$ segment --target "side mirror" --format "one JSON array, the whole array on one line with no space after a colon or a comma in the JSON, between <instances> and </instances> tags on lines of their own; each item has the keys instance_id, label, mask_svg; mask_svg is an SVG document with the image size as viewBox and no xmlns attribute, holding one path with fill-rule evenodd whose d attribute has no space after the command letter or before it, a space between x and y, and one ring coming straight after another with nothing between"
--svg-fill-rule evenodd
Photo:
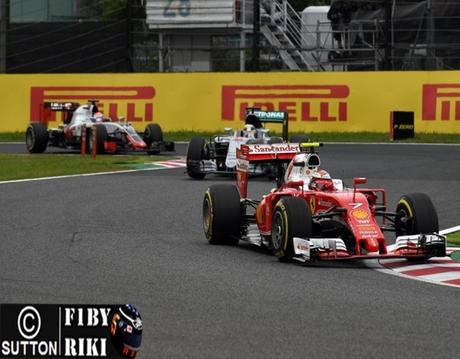
<instances>
[{"instance_id":1,"label":"side mirror","mask_svg":"<svg viewBox=\"0 0 460 359\"><path fill-rule=\"evenodd\" d=\"M354 178L353 179L354 188L353 191L353 202L355 199L356 189L357 185L362 184L368 183L367 182L367 178L361 177L356 177Z\"/></svg>"},{"instance_id":2,"label":"side mirror","mask_svg":"<svg viewBox=\"0 0 460 359\"><path fill-rule=\"evenodd\" d=\"M363 184L367 183L367 178L361 177L356 177L353 179L353 183L355 187L359 184Z\"/></svg>"},{"instance_id":3,"label":"side mirror","mask_svg":"<svg viewBox=\"0 0 460 359\"><path fill-rule=\"evenodd\" d=\"M300 180L296 181L289 181L287 184L288 187L303 187L304 183L304 181L303 180Z\"/></svg>"}]
</instances>

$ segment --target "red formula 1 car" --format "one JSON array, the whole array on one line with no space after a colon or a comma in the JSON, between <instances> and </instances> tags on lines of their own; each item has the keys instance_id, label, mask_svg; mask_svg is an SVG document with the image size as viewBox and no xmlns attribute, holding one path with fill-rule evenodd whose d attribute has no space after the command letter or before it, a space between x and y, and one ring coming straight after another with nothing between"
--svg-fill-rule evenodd
<instances>
[{"instance_id":1,"label":"red formula 1 car","mask_svg":"<svg viewBox=\"0 0 460 359\"><path fill-rule=\"evenodd\" d=\"M210 244L237 244L241 238L257 245L269 247L280 260L289 261L293 259L306 263L322 260L393 258L423 259L446 256L446 237L439 234L437 211L428 196L422 193L413 193L402 196L393 212L387 210L385 189L375 188L361 188L357 186L366 183L366 178L353 178L353 188L347 188L341 179L332 179L328 173L320 168L320 158L315 149L320 143L290 144L279 144L243 145L238 152L237 185L222 184L209 187L205 194L203 205L203 221L205 234ZM283 184L278 188L272 190L260 200L247 199L248 173L249 163L266 161L280 164L290 162L285 171ZM396 237L394 245L388 246L383 231L393 231Z\"/></svg>"},{"instance_id":2,"label":"red formula 1 car","mask_svg":"<svg viewBox=\"0 0 460 359\"><path fill-rule=\"evenodd\" d=\"M30 123L26 131L26 146L28 151L32 153L42 153L50 146L74 149L80 149L85 136L90 151L93 143L92 137L95 132L97 153L116 153L130 151L145 151L151 154L157 154L163 151L174 151L174 142L163 142L163 134L159 124L148 124L143 134L138 134L132 125L123 121L114 121L99 111L96 100L89 100L87 104L82 105L74 102L45 102L41 109L41 117L38 121ZM48 128L48 123L53 112L60 112L64 113L63 123L56 128Z\"/></svg>"}]
</instances>

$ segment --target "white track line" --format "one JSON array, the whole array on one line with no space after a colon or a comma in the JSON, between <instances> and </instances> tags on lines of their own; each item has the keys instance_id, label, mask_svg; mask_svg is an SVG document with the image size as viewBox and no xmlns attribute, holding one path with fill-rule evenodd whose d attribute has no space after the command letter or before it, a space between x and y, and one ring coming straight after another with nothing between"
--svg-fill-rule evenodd
<instances>
[{"instance_id":1,"label":"white track line","mask_svg":"<svg viewBox=\"0 0 460 359\"><path fill-rule=\"evenodd\" d=\"M91 173L68 175L59 176L45 177L27 179L0 181L0 185L4 184L25 182L40 181L71 178L78 177L84 177L104 175L120 174L136 172L143 171L150 171L173 168L172 167L166 167L160 166L156 168L135 169L105 172ZM180 167L173 167L178 168Z\"/></svg>"},{"instance_id":2,"label":"white track line","mask_svg":"<svg viewBox=\"0 0 460 359\"><path fill-rule=\"evenodd\" d=\"M444 235L460 231L460 225L453 227L442 230L439 233L442 235Z\"/></svg>"}]
</instances>

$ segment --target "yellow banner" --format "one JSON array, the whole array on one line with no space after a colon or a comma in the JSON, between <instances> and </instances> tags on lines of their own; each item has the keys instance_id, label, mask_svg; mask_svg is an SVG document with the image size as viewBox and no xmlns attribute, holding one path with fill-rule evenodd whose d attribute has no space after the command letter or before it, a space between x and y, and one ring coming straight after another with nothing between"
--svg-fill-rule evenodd
<instances>
[{"instance_id":1,"label":"yellow banner","mask_svg":"<svg viewBox=\"0 0 460 359\"><path fill-rule=\"evenodd\" d=\"M413 111L415 115L415 132L434 133L460 133L460 79L460 71L444 72L367 72L333 73L216 73L142 74L0 75L0 132L24 131L29 121L39 121L42 116L42 103L48 101L67 101L85 103L90 99L98 99L100 110L114 119L125 118L139 130L143 130L146 124L154 122L160 124L164 131L185 130L221 131L225 127L241 128L245 107L252 106L268 110L288 111L290 120L290 132L354 132L358 131L389 132L391 111ZM55 114L48 127L57 127L63 118L60 114Z\"/></svg>"}]
</instances>

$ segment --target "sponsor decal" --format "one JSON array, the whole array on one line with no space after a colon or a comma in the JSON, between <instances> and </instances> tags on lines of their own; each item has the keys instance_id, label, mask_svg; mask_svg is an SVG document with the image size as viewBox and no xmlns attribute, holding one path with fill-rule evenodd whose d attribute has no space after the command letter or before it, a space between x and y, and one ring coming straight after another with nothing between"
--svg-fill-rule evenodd
<instances>
[{"instance_id":1,"label":"sponsor decal","mask_svg":"<svg viewBox=\"0 0 460 359\"><path fill-rule=\"evenodd\" d=\"M367 231L371 231L376 233L376 229L375 226L371 225L362 225L358 224L358 230L362 233Z\"/></svg>"},{"instance_id":2,"label":"sponsor decal","mask_svg":"<svg viewBox=\"0 0 460 359\"><path fill-rule=\"evenodd\" d=\"M378 236L378 232L374 230L375 231L360 231L359 233L362 238L374 238Z\"/></svg>"},{"instance_id":3,"label":"sponsor decal","mask_svg":"<svg viewBox=\"0 0 460 359\"><path fill-rule=\"evenodd\" d=\"M5 358L43 357L50 358L90 357L95 358L135 358L141 344L142 330L142 323L140 315L132 305L74 305L70 304L62 305L40 304L35 305L13 304L1 304L0 309L0 357Z\"/></svg>"},{"instance_id":4,"label":"sponsor decal","mask_svg":"<svg viewBox=\"0 0 460 359\"><path fill-rule=\"evenodd\" d=\"M280 111L287 112L291 121L300 121L315 122L320 121L325 122L348 121L348 99L350 92L349 86L345 85L270 85L266 86L246 85L222 85L222 99L221 118L226 121L245 120L246 107L255 107L267 111Z\"/></svg>"},{"instance_id":5,"label":"sponsor decal","mask_svg":"<svg viewBox=\"0 0 460 359\"><path fill-rule=\"evenodd\" d=\"M305 261L310 259L310 249L311 249L309 241L296 237L294 237L293 240L294 250L297 255L302 255Z\"/></svg>"},{"instance_id":6,"label":"sponsor decal","mask_svg":"<svg viewBox=\"0 0 460 359\"><path fill-rule=\"evenodd\" d=\"M328 208L334 206L334 204L332 202L319 199L318 204L319 206L328 207Z\"/></svg>"},{"instance_id":7,"label":"sponsor decal","mask_svg":"<svg viewBox=\"0 0 460 359\"><path fill-rule=\"evenodd\" d=\"M412 138L414 137L414 112L410 111L392 111L390 114L390 139L393 140Z\"/></svg>"},{"instance_id":8,"label":"sponsor decal","mask_svg":"<svg viewBox=\"0 0 460 359\"><path fill-rule=\"evenodd\" d=\"M309 246L301 243L298 243L297 248L298 250L303 251L307 251L309 250Z\"/></svg>"},{"instance_id":9,"label":"sponsor decal","mask_svg":"<svg viewBox=\"0 0 460 359\"><path fill-rule=\"evenodd\" d=\"M365 225L370 224L370 220L368 219L357 219L357 221L355 221L359 224L357 225Z\"/></svg>"},{"instance_id":10,"label":"sponsor decal","mask_svg":"<svg viewBox=\"0 0 460 359\"><path fill-rule=\"evenodd\" d=\"M295 153L299 152L299 147L298 145L286 144L257 144L253 145L248 145L247 147L249 151L249 154L266 154L287 153Z\"/></svg>"},{"instance_id":11,"label":"sponsor decal","mask_svg":"<svg viewBox=\"0 0 460 359\"><path fill-rule=\"evenodd\" d=\"M427 84L423 85L422 112L422 120L427 121L433 121L437 120L448 121L453 119L460 121L460 83L454 83L450 84Z\"/></svg>"},{"instance_id":12,"label":"sponsor decal","mask_svg":"<svg viewBox=\"0 0 460 359\"><path fill-rule=\"evenodd\" d=\"M315 197L311 197L309 202L310 204L310 208L312 213L315 213L316 208L316 204Z\"/></svg>"},{"instance_id":13,"label":"sponsor decal","mask_svg":"<svg viewBox=\"0 0 460 359\"><path fill-rule=\"evenodd\" d=\"M280 121L284 120L285 116L285 112L273 111L269 112L265 111L255 111L251 114L253 114L260 119L265 119L280 120Z\"/></svg>"},{"instance_id":14,"label":"sponsor decal","mask_svg":"<svg viewBox=\"0 0 460 359\"><path fill-rule=\"evenodd\" d=\"M361 220L368 218L368 214L367 211L363 210L355 209L357 210L353 210L351 213L354 218Z\"/></svg>"},{"instance_id":15,"label":"sponsor decal","mask_svg":"<svg viewBox=\"0 0 460 359\"><path fill-rule=\"evenodd\" d=\"M394 129L399 130L412 130L414 129L414 125L404 124L398 124L400 125L396 124L398 125L394 125Z\"/></svg>"},{"instance_id":16,"label":"sponsor decal","mask_svg":"<svg viewBox=\"0 0 460 359\"><path fill-rule=\"evenodd\" d=\"M42 103L53 101L64 102L77 102L84 104L91 99L99 100L98 105L99 110L115 120L123 117L130 122L152 122L154 118L154 105L153 100L156 93L155 88L150 86L128 86L124 87L98 86L88 86L84 87L74 86L46 86L42 87L31 87L30 98L30 122L37 121L40 119ZM62 113L63 119L57 119L57 114L52 112L50 122L57 121L62 121L66 114Z\"/></svg>"},{"instance_id":17,"label":"sponsor decal","mask_svg":"<svg viewBox=\"0 0 460 359\"><path fill-rule=\"evenodd\" d=\"M348 205L352 207L354 209L356 209L362 206L363 204L359 202L357 203L348 203Z\"/></svg>"},{"instance_id":18,"label":"sponsor decal","mask_svg":"<svg viewBox=\"0 0 460 359\"><path fill-rule=\"evenodd\" d=\"M361 237L364 238L375 238L377 236L377 232L373 233L374 232L360 232Z\"/></svg>"}]
</instances>

